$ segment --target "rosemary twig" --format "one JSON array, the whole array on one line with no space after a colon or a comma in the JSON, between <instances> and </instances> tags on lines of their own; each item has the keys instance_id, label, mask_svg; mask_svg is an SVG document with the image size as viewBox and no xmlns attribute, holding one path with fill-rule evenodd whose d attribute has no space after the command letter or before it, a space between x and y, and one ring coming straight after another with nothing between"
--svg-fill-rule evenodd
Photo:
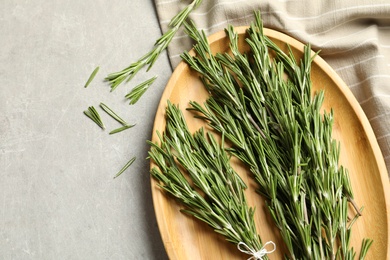
<instances>
[{"instance_id":1,"label":"rosemary twig","mask_svg":"<svg viewBox=\"0 0 390 260\"><path fill-rule=\"evenodd\" d=\"M189 14L201 4L203 0L193 0L191 4L190 4L176 15L172 19L169 24L170 29L159 38L155 43L154 48L135 62L131 63L128 67L118 72L112 73L107 76L106 79L109 83L111 87L111 91L115 90L123 81L127 80L131 80L143 67L148 66L147 71L151 68L159 56L168 46L179 29L187 18Z\"/></svg>"},{"instance_id":2,"label":"rosemary twig","mask_svg":"<svg viewBox=\"0 0 390 260\"><path fill-rule=\"evenodd\" d=\"M92 81L94 79L100 68L99 66L97 67L96 67L89 77L87 81L84 86L84 88L87 88Z\"/></svg>"},{"instance_id":3,"label":"rosemary twig","mask_svg":"<svg viewBox=\"0 0 390 260\"><path fill-rule=\"evenodd\" d=\"M84 114L88 117L100 127L100 128L105 129L105 127L101 119L99 114L96 109L92 106L88 107L88 110L84 111Z\"/></svg>"},{"instance_id":4,"label":"rosemary twig","mask_svg":"<svg viewBox=\"0 0 390 260\"><path fill-rule=\"evenodd\" d=\"M125 97L126 98L130 100L130 104L132 105L136 103L146 91L152 83L156 80L157 76L155 76L141 83L133 88Z\"/></svg>"}]
</instances>

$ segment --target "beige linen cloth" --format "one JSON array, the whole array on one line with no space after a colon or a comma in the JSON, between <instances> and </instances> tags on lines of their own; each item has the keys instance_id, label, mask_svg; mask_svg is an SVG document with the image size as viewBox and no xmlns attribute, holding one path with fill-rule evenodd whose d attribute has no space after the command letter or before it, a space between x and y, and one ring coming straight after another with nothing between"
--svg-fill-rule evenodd
<instances>
[{"instance_id":1,"label":"beige linen cloth","mask_svg":"<svg viewBox=\"0 0 390 260\"><path fill-rule=\"evenodd\" d=\"M195 21L199 29L203 29L209 35L223 29L229 24L237 26L248 25L254 20L253 14L254 10L260 10L265 27L271 28L285 33L304 43L311 43L313 50L321 50L320 56L334 69L349 87L363 109L371 124L384 157L388 172L390 172L390 0L379 1L371 0L277 0L203 0L203 3L189 17ZM193 0L155 0L157 11L161 27L164 33L171 18ZM169 46L168 53L173 69L180 61L180 54L185 50L189 50L193 45L183 31L179 31Z\"/></svg>"}]
</instances>

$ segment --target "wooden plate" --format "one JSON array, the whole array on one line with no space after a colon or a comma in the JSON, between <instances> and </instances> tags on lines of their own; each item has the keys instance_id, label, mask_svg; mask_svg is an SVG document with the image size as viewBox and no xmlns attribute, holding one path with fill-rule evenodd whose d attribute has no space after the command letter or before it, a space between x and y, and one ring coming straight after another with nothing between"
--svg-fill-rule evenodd
<instances>
[{"instance_id":1,"label":"wooden plate","mask_svg":"<svg viewBox=\"0 0 390 260\"><path fill-rule=\"evenodd\" d=\"M333 107L335 116L334 131L334 137L341 143L341 155L340 162L349 169L351 180L357 204L364 206L363 216L354 224L352 234L352 245L359 253L362 238L373 238L374 243L366 259L390 259L390 238L389 225L390 221L389 182L387 172L381 152L377 143L372 129L360 106L348 88L326 62L317 56L312 65L312 72L313 90L325 89L325 99L323 107L328 111ZM174 260L192 259L245 259L250 257L239 252L235 245L231 244L218 235L208 226L179 212L180 206L157 187L155 180L152 180L152 189L155 212L163 242L170 259ZM190 70L183 61L175 70L166 87L159 105L156 116L152 140L157 141L156 130L163 132L165 127L165 109L168 99L179 105L182 110L188 107L188 101L193 100L200 102L206 99L207 95L196 73ZM237 164L233 165L249 186L246 194L250 205L256 207L255 221L263 242L271 240L277 244L277 251L269 255L270 259L282 259L285 249L281 240L264 205L262 198L254 192L256 185L244 169ZM290 45L297 57L302 56L303 44L288 36L272 30L264 29L264 33L283 49L287 50L286 43ZM228 52L228 40L222 31L209 37L209 41L213 52ZM201 120L193 119L192 114L186 111L184 113L190 129L194 131L204 125ZM243 39L247 27L239 27L235 29ZM242 38L239 46L246 48Z\"/></svg>"}]
</instances>

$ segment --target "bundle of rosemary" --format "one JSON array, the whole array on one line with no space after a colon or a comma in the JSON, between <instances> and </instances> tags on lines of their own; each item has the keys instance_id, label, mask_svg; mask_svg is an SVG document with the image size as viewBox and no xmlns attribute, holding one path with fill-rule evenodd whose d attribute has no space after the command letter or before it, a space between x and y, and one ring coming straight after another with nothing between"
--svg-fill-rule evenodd
<instances>
[{"instance_id":1,"label":"bundle of rosemary","mask_svg":"<svg viewBox=\"0 0 390 260\"><path fill-rule=\"evenodd\" d=\"M202 105L196 102L189 102L197 117L207 121L210 126L231 142L231 147L227 150L247 165L257 182L259 192L265 199L272 217L289 251L286 257L293 259L353 259L357 253L350 247L351 225L361 213L354 202L352 190L347 170L339 164L339 145L332 137L333 112L321 113L321 107L324 97L324 92L312 93L310 74L313 57L309 46L305 47L303 58L298 63L291 52L286 54L268 38L264 35L260 14L256 12L256 19L247 32L246 42L251 50L243 55L238 48L238 37L231 26L226 31L231 47L231 54L212 53L204 33L197 30L194 24L186 24L187 33L197 42L194 48L197 56L192 56L187 52L181 56L190 67L200 73L203 83L211 97ZM359 259L363 259L373 241L363 238ZM177 134L182 131L178 125L169 130L171 135ZM351 219L348 215L348 208L351 203L356 212ZM206 160L207 156L198 151L202 155L199 159ZM167 177L166 182L174 181Z\"/></svg>"},{"instance_id":2,"label":"bundle of rosemary","mask_svg":"<svg viewBox=\"0 0 390 260\"><path fill-rule=\"evenodd\" d=\"M260 238L257 233L253 216L255 211L248 206L244 194L245 184L229 163L229 157L224 148L224 142L222 137L222 143L218 144L215 138L209 133L205 134L202 128L192 135L189 131L181 111L175 106L168 102L166 113L166 129L163 135L158 133L159 143L148 142L151 146L149 157L155 162L158 167L151 170L151 175L160 182L160 187L181 202L185 207L182 211L208 224L218 233L222 235L229 241L237 245L239 250L252 255L251 259L263 259L268 252L262 245Z\"/></svg>"}]
</instances>

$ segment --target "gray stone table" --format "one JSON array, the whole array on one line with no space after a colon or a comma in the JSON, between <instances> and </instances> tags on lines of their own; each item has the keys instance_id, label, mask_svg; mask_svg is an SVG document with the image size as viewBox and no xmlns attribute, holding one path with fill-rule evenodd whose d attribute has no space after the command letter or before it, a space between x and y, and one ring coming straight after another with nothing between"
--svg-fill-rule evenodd
<instances>
[{"instance_id":1,"label":"gray stone table","mask_svg":"<svg viewBox=\"0 0 390 260\"><path fill-rule=\"evenodd\" d=\"M172 70L165 53L148 74L141 73L131 82L112 92L103 80L107 74L123 68L149 50L161 33L152 0L126 0L104 1L80 0L29 1L16 0L12 1L0 1L0 259L167 259L156 222L150 190L146 140L150 138L157 104ZM120 125L101 111L107 130L103 131L82 114L91 105L97 107L102 101L131 123L137 123L135 128L110 136L108 131ZM130 106L123 97L136 84L154 75L159 75L157 81L136 105ZM112 177L132 156L137 156L137 160L128 171L116 179ZM88 77L96 66L100 66L100 70L95 79L87 89L83 87Z\"/></svg>"}]
</instances>

